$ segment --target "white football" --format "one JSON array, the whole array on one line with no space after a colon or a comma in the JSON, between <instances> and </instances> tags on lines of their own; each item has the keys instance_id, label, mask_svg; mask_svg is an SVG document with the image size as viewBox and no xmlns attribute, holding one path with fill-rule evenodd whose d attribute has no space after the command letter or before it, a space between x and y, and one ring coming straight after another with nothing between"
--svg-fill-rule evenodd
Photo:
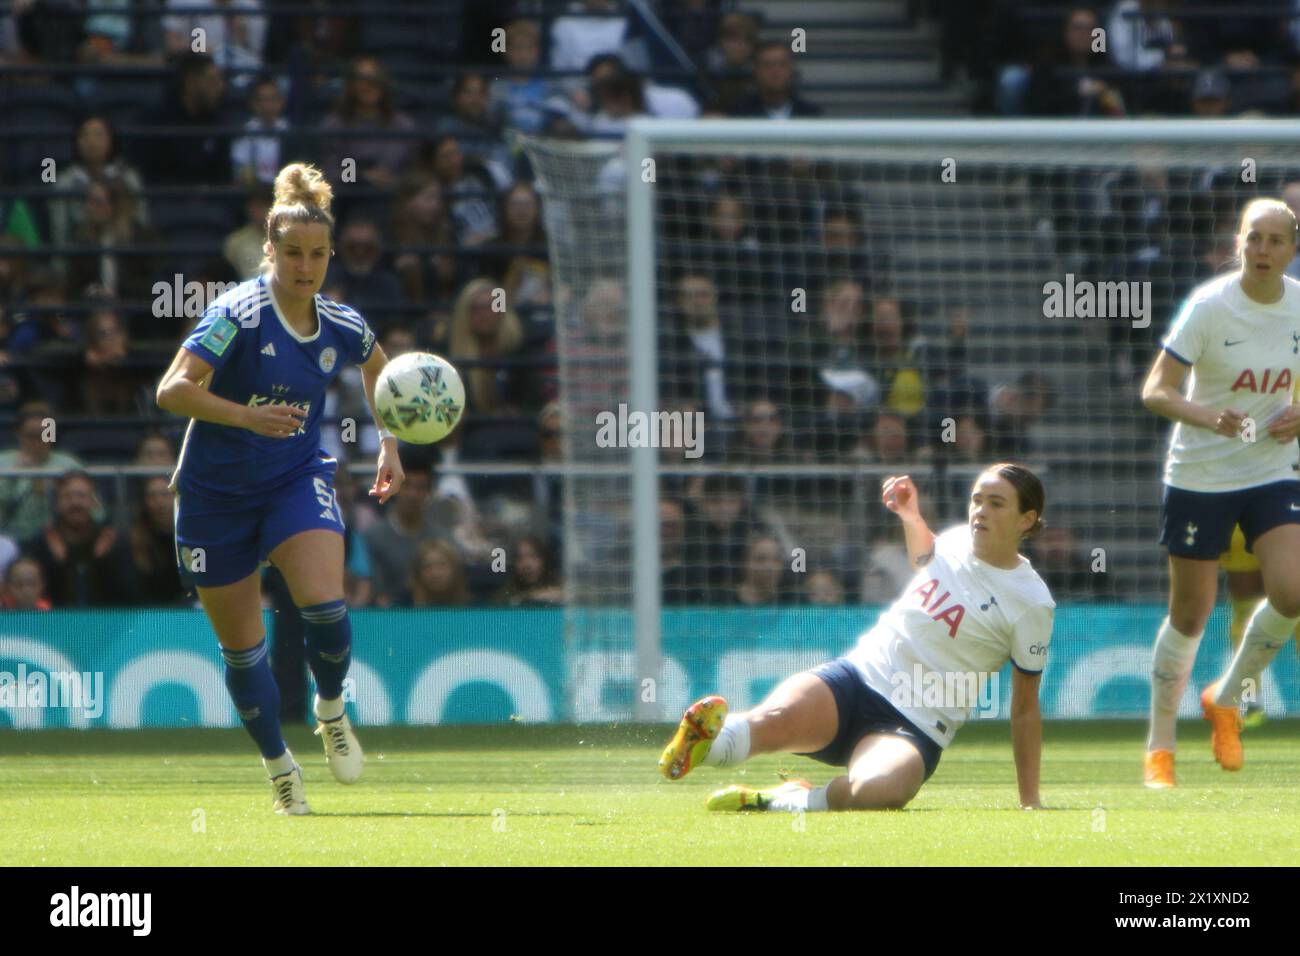
<instances>
[{"instance_id":1,"label":"white football","mask_svg":"<svg viewBox=\"0 0 1300 956\"><path fill-rule=\"evenodd\" d=\"M415 444L432 444L444 438L453 430L460 418L465 404L465 389L459 373L446 359L435 354L422 352L409 352L391 359L380 373L375 389L374 401L377 414L387 429L402 441Z\"/></svg>"}]
</instances>

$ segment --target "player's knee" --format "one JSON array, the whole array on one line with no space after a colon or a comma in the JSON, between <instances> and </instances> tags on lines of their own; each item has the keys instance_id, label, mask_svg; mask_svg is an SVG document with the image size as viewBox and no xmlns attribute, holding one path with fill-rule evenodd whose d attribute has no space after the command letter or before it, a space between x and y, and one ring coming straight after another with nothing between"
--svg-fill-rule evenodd
<instances>
[{"instance_id":1,"label":"player's knee","mask_svg":"<svg viewBox=\"0 0 1300 956\"><path fill-rule=\"evenodd\" d=\"M347 610L345 597L342 591L335 592L333 588L324 587L309 591L302 595L295 595L295 605L304 616L314 613L318 614L324 612L332 613L341 608L345 614Z\"/></svg>"},{"instance_id":2,"label":"player's knee","mask_svg":"<svg viewBox=\"0 0 1300 956\"><path fill-rule=\"evenodd\" d=\"M1209 618L1209 612L1198 607L1190 608L1170 607L1169 616L1170 625L1182 635L1193 636L1203 633Z\"/></svg>"},{"instance_id":3,"label":"player's knee","mask_svg":"<svg viewBox=\"0 0 1300 956\"><path fill-rule=\"evenodd\" d=\"M1268 600L1276 612L1284 617L1291 618L1300 617L1300 589L1285 589L1269 594Z\"/></svg>"},{"instance_id":4,"label":"player's knee","mask_svg":"<svg viewBox=\"0 0 1300 956\"><path fill-rule=\"evenodd\" d=\"M877 776L867 777L851 777L848 796L848 809L867 810L902 809L909 803L916 793L916 789L904 781Z\"/></svg>"}]
</instances>

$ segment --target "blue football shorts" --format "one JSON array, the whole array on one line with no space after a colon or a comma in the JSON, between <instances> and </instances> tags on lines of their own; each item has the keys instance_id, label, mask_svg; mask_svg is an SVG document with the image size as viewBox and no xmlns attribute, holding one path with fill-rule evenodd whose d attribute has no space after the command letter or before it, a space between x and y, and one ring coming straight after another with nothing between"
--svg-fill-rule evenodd
<instances>
[{"instance_id":1,"label":"blue football shorts","mask_svg":"<svg viewBox=\"0 0 1300 956\"><path fill-rule=\"evenodd\" d=\"M175 505L175 533L176 557L181 575L187 585L210 588L236 583L254 573L280 543L303 531L322 529L344 534L344 524L333 485L334 463L325 468L315 469L294 477L270 493L253 500L232 495L216 498L189 491L178 492Z\"/></svg>"}]
</instances>

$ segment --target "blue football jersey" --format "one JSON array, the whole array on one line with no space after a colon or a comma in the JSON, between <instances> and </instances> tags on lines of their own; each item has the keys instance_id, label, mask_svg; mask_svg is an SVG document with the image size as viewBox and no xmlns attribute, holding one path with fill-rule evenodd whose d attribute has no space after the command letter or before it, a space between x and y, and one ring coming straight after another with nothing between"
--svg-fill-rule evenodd
<instances>
[{"instance_id":1,"label":"blue football jersey","mask_svg":"<svg viewBox=\"0 0 1300 956\"><path fill-rule=\"evenodd\" d=\"M296 333L282 315L272 295L266 275L242 283L213 301L182 346L214 367L210 392L243 405L294 405L309 412L301 427L289 438L264 437L246 429L192 420L187 430L172 481L173 487L212 496L238 495L253 496L266 493L306 469L332 463L334 458L321 448L320 421L327 387L345 362L365 363L374 348L375 336L357 311L316 294L317 330L306 338Z\"/></svg>"}]
</instances>

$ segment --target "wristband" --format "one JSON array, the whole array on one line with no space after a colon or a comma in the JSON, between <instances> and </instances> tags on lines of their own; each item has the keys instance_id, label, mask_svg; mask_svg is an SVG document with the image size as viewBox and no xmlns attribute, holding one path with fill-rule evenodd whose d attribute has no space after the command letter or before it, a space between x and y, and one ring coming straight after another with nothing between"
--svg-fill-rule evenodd
<instances>
[{"instance_id":1,"label":"wristband","mask_svg":"<svg viewBox=\"0 0 1300 956\"><path fill-rule=\"evenodd\" d=\"M392 432L384 428L377 429L378 437L381 442L387 439L395 438Z\"/></svg>"}]
</instances>

